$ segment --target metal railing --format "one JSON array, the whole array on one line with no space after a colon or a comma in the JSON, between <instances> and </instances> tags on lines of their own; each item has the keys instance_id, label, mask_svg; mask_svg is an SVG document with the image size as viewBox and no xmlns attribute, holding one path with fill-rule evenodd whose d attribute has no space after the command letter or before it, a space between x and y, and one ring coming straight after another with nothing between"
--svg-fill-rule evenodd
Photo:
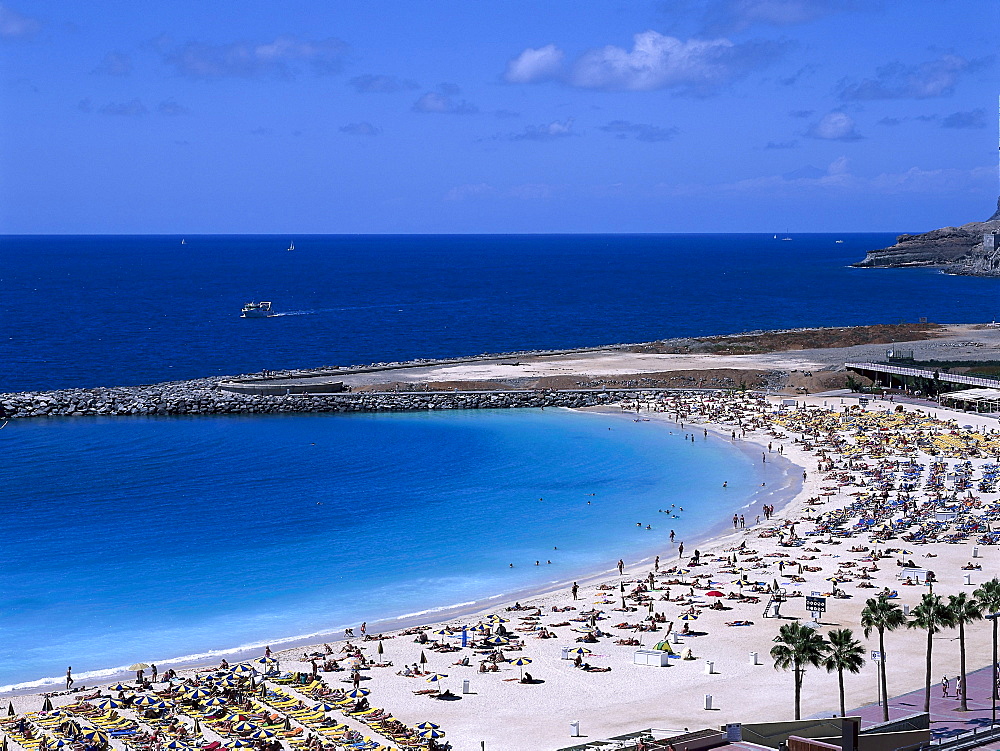
<instances>
[{"instance_id":1,"label":"metal railing","mask_svg":"<svg viewBox=\"0 0 1000 751\"><path fill-rule=\"evenodd\" d=\"M848 369L857 370L867 370L875 372L934 380L936 371L866 362L854 363L849 362L844 364ZM1000 387L1000 380L973 376L943 373L938 371L937 380L943 382L996 388Z\"/></svg>"}]
</instances>

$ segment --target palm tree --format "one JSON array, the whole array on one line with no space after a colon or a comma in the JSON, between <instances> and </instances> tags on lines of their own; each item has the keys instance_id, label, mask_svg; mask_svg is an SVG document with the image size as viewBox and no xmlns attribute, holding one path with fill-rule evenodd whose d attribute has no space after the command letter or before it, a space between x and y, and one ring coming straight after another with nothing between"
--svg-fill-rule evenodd
<instances>
[{"instance_id":1,"label":"palm tree","mask_svg":"<svg viewBox=\"0 0 1000 751\"><path fill-rule=\"evenodd\" d=\"M844 682L844 671L859 673L865 661L863 656L865 652L863 645L854 637L851 629L834 629L828 633L829 651L821 663L828 672L836 671L838 675L840 706L841 716L846 716Z\"/></svg>"},{"instance_id":2,"label":"palm tree","mask_svg":"<svg viewBox=\"0 0 1000 751\"><path fill-rule=\"evenodd\" d=\"M983 615L980 603L975 599L968 596L964 591L956 595L949 595L948 605L954 624L958 626L959 632L961 689L960 706L960 711L968 711L967 702L965 628L965 624L982 619Z\"/></svg>"},{"instance_id":3,"label":"palm tree","mask_svg":"<svg viewBox=\"0 0 1000 751\"><path fill-rule=\"evenodd\" d=\"M992 580L985 582L978 588L973 593L985 613L990 614L1000 613L1000 579L994 577ZM992 621L993 649L993 671L992 680L994 700L999 699L997 683L998 683L997 667L998 657L998 631L997 618L993 616Z\"/></svg>"},{"instance_id":4,"label":"palm tree","mask_svg":"<svg viewBox=\"0 0 1000 751\"><path fill-rule=\"evenodd\" d=\"M879 638L879 649L881 656L879 667L881 682L881 701L883 709L883 721L889 721L889 716L886 675L886 653L884 645L884 636L886 632L895 630L905 625L907 619L901 608L896 603L892 602L884 594L876 598L869 598L861 614L861 624L864 629L865 638L869 637L872 631L877 631Z\"/></svg>"},{"instance_id":5,"label":"palm tree","mask_svg":"<svg viewBox=\"0 0 1000 751\"><path fill-rule=\"evenodd\" d=\"M801 688L805 670L808 665L819 667L829 647L825 639L813 630L795 621L781 626L775 640L776 644L769 652L774 661L774 669L793 669L795 700L795 720L801 719Z\"/></svg>"},{"instance_id":6,"label":"palm tree","mask_svg":"<svg viewBox=\"0 0 1000 751\"><path fill-rule=\"evenodd\" d=\"M927 631L924 712L929 712L930 702L930 692L932 668L932 658L933 636L944 628L951 628L954 624L954 618L952 612L939 595L927 593L922 596L920 604L911 611L911 619L907 624L907 628L923 629Z\"/></svg>"}]
</instances>

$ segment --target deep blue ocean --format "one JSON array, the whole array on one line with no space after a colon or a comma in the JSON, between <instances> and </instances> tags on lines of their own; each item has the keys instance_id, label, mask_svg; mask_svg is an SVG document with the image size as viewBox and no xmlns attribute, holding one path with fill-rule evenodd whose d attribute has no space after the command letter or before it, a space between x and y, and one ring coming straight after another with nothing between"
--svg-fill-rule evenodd
<instances>
[{"instance_id":1,"label":"deep blue ocean","mask_svg":"<svg viewBox=\"0 0 1000 751\"><path fill-rule=\"evenodd\" d=\"M558 583L663 549L671 527L687 540L706 532L748 502L759 507L760 466L724 440L685 441L678 430L617 416L527 410L472 413L11 421L0 435L0 688L62 676L68 664L85 681L138 660L156 662L293 638ZM855 270L846 265L894 238L883 235L797 235L785 242L761 235L632 236L258 237L174 237L46 237L0 238L0 391L140 383L262 370L591 345L773 328L911 321L923 316L938 322L993 321L1000 307L1000 280L946 276L931 270ZM284 315L245 321L238 316L243 303L263 298ZM673 503L687 509L677 520L659 512Z\"/></svg>"},{"instance_id":2,"label":"deep blue ocean","mask_svg":"<svg viewBox=\"0 0 1000 751\"><path fill-rule=\"evenodd\" d=\"M644 341L667 337L818 325L848 325L927 318L937 322L989 321L1000 313L1000 280L947 276L932 270L876 270L847 268L869 249L890 244L895 237L885 234L795 235L790 242L763 235L513 236L320 236L308 237L215 236L169 237L5 237L0 245L0 392L81 386L138 384L185 378L276 369ZM238 316L245 301L267 299L284 315L264 320L244 320ZM296 251L285 250L294 238Z\"/></svg>"}]
</instances>

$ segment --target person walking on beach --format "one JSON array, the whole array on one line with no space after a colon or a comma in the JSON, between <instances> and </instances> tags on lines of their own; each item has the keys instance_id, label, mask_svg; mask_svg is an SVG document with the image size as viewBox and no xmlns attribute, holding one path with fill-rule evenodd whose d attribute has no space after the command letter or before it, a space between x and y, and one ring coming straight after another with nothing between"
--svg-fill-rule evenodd
<instances>
[{"instance_id":1,"label":"person walking on beach","mask_svg":"<svg viewBox=\"0 0 1000 751\"><path fill-rule=\"evenodd\" d=\"M745 528L745 519L744 515L741 514L739 518L739 524L741 529Z\"/></svg>"},{"instance_id":2,"label":"person walking on beach","mask_svg":"<svg viewBox=\"0 0 1000 751\"><path fill-rule=\"evenodd\" d=\"M74 682L72 675L72 668L71 666L67 668L66 677L66 690L70 690Z\"/></svg>"},{"instance_id":3,"label":"person walking on beach","mask_svg":"<svg viewBox=\"0 0 1000 751\"><path fill-rule=\"evenodd\" d=\"M678 549L679 553L679 558L683 558L684 546L683 542L681 542Z\"/></svg>"},{"instance_id":4,"label":"person walking on beach","mask_svg":"<svg viewBox=\"0 0 1000 751\"><path fill-rule=\"evenodd\" d=\"M623 575L624 565L623 559L619 559L617 565L620 575Z\"/></svg>"},{"instance_id":5,"label":"person walking on beach","mask_svg":"<svg viewBox=\"0 0 1000 751\"><path fill-rule=\"evenodd\" d=\"M155 683L157 681L158 669L156 665L152 663L151 668L151 682Z\"/></svg>"},{"instance_id":6,"label":"person walking on beach","mask_svg":"<svg viewBox=\"0 0 1000 751\"><path fill-rule=\"evenodd\" d=\"M669 539L671 543L673 543L675 539L675 532L676 531L672 530L670 532Z\"/></svg>"},{"instance_id":7,"label":"person walking on beach","mask_svg":"<svg viewBox=\"0 0 1000 751\"><path fill-rule=\"evenodd\" d=\"M366 622L361 623L360 632L363 637L366 633Z\"/></svg>"},{"instance_id":8,"label":"person walking on beach","mask_svg":"<svg viewBox=\"0 0 1000 751\"><path fill-rule=\"evenodd\" d=\"M578 583L574 581L572 585L571 590L573 600L578 600Z\"/></svg>"},{"instance_id":9,"label":"person walking on beach","mask_svg":"<svg viewBox=\"0 0 1000 751\"><path fill-rule=\"evenodd\" d=\"M654 571L658 572L659 570L660 558L658 554L655 558L654 565ZM673 534L671 531L671 535Z\"/></svg>"},{"instance_id":10,"label":"person walking on beach","mask_svg":"<svg viewBox=\"0 0 1000 751\"><path fill-rule=\"evenodd\" d=\"M942 690L942 694L943 698L947 698L949 695L949 689L950 683L949 679L946 674L942 679L941 684Z\"/></svg>"},{"instance_id":11,"label":"person walking on beach","mask_svg":"<svg viewBox=\"0 0 1000 751\"><path fill-rule=\"evenodd\" d=\"M738 527L738 515L734 513L733 519L732 520L734 528L735 529L739 528Z\"/></svg>"}]
</instances>

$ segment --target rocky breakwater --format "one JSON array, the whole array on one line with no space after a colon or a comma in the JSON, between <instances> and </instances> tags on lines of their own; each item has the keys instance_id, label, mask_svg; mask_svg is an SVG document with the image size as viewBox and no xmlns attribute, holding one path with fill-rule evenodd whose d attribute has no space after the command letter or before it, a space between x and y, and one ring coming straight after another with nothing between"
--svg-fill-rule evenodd
<instances>
[{"instance_id":1,"label":"rocky breakwater","mask_svg":"<svg viewBox=\"0 0 1000 751\"><path fill-rule=\"evenodd\" d=\"M972 222L956 227L947 227L920 234L906 234L898 236L895 244L886 248L869 251L864 260L852 265L863 268L876 268L936 267L952 274L986 276L1000 276L1000 256L994 248L984 247L983 235L1000 232L1000 200L997 212L985 222Z\"/></svg>"},{"instance_id":2,"label":"rocky breakwater","mask_svg":"<svg viewBox=\"0 0 1000 751\"><path fill-rule=\"evenodd\" d=\"M300 394L278 395L247 395L220 390L216 378L146 386L59 390L55 391L0 394L0 419L13 419L56 417L264 414L326 412L382 412L461 409L488 409L538 407L589 407L650 396L662 390L564 390L409 393L363 392L322 395Z\"/></svg>"}]
</instances>

